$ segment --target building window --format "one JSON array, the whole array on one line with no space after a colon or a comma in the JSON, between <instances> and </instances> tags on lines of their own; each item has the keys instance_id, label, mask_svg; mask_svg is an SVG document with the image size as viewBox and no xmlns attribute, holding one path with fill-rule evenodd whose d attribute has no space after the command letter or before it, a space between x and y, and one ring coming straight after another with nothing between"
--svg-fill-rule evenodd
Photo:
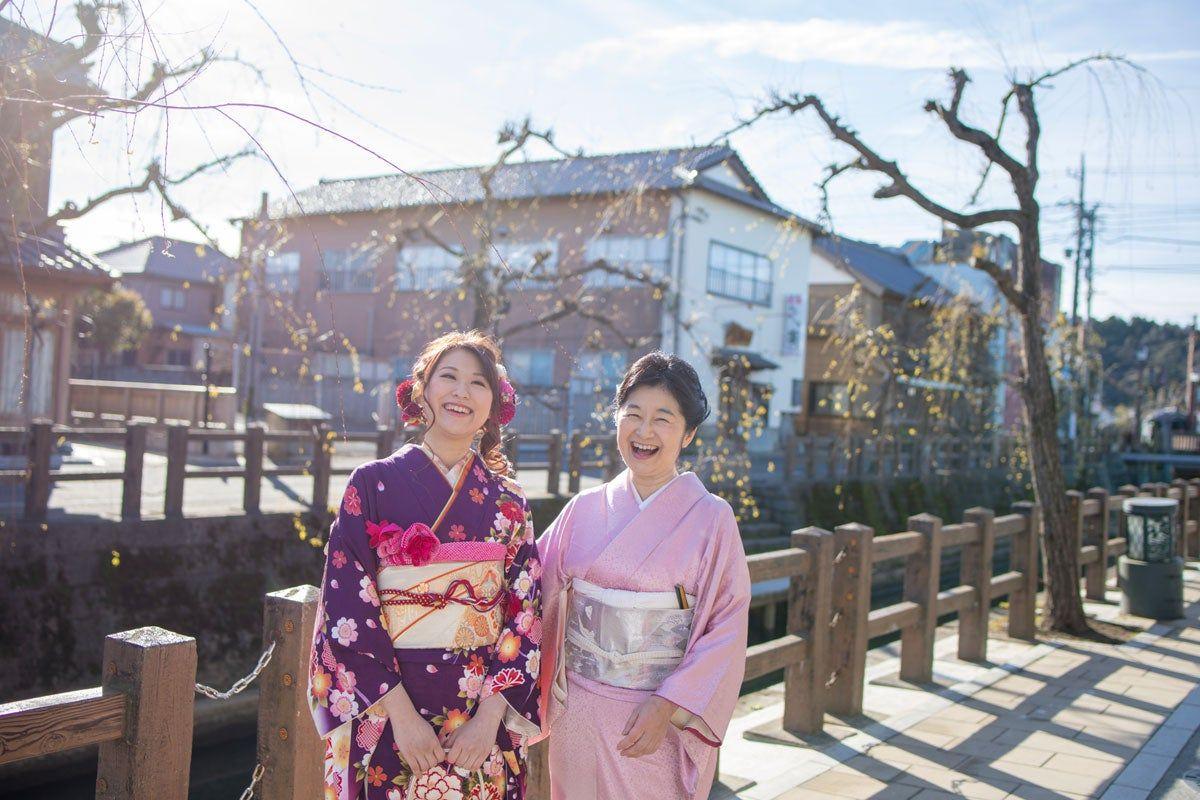
<instances>
[{"instance_id":1,"label":"building window","mask_svg":"<svg viewBox=\"0 0 1200 800\"><path fill-rule=\"evenodd\" d=\"M185 293L182 289L170 288L162 288L160 295L160 302L162 307L166 309L182 310L186 308L186 297Z\"/></svg>"},{"instance_id":2,"label":"building window","mask_svg":"<svg viewBox=\"0 0 1200 800\"><path fill-rule=\"evenodd\" d=\"M165 360L167 365L182 367L191 367L190 351L185 349L170 349L165 351Z\"/></svg>"},{"instance_id":3,"label":"building window","mask_svg":"<svg viewBox=\"0 0 1200 800\"><path fill-rule=\"evenodd\" d=\"M403 246L398 253L396 260L395 289L399 291L438 291L450 289L457 285L460 258L439 246L433 245Z\"/></svg>"},{"instance_id":4,"label":"building window","mask_svg":"<svg viewBox=\"0 0 1200 800\"><path fill-rule=\"evenodd\" d=\"M603 260L607 264L637 273L645 273L654 278L667 278L669 267L669 241L665 236L651 237L599 236L588 243L584 254L588 264ZM610 273L600 270L593 270L585 274L585 284L595 287L620 287L638 283L623 275Z\"/></svg>"},{"instance_id":5,"label":"building window","mask_svg":"<svg viewBox=\"0 0 1200 800\"><path fill-rule=\"evenodd\" d=\"M374 287L374 266L370 251L361 249L352 250L327 250L323 252L325 269L322 282L333 292L354 292L371 291Z\"/></svg>"},{"instance_id":6,"label":"building window","mask_svg":"<svg viewBox=\"0 0 1200 800\"><path fill-rule=\"evenodd\" d=\"M265 281L268 288L280 294L293 294L297 292L299 287L299 278L300 256L298 252L273 253L267 256L265 267Z\"/></svg>"},{"instance_id":7,"label":"building window","mask_svg":"<svg viewBox=\"0 0 1200 800\"><path fill-rule=\"evenodd\" d=\"M557 273L558 257L557 241L552 240L536 241L516 241L502 240L494 243L493 258L497 252L503 263L511 272L520 274L522 279L518 285L548 285Z\"/></svg>"},{"instance_id":8,"label":"building window","mask_svg":"<svg viewBox=\"0 0 1200 800\"><path fill-rule=\"evenodd\" d=\"M550 387L554 381L554 350L550 348L525 348L523 349L510 349L505 352L504 359L510 377L518 387Z\"/></svg>"},{"instance_id":9,"label":"building window","mask_svg":"<svg viewBox=\"0 0 1200 800\"><path fill-rule=\"evenodd\" d=\"M803 379L793 379L791 385L791 406L797 410L801 409L803 404L803 388L804 384Z\"/></svg>"},{"instance_id":10,"label":"building window","mask_svg":"<svg viewBox=\"0 0 1200 800\"><path fill-rule=\"evenodd\" d=\"M821 382L813 382L810 389L810 414L816 416L835 416L844 417L850 415L851 407L850 389L847 384Z\"/></svg>"},{"instance_id":11,"label":"building window","mask_svg":"<svg viewBox=\"0 0 1200 800\"><path fill-rule=\"evenodd\" d=\"M707 285L708 293L765 306L771 305L772 285L772 267L770 259L765 256L718 242L710 241Z\"/></svg>"}]
</instances>

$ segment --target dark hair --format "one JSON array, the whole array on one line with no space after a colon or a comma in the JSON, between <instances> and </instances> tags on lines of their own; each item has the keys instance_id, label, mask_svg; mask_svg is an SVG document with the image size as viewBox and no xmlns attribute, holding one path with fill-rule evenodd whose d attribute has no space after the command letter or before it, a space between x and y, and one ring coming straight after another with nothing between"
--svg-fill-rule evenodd
<instances>
[{"instance_id":1,"label":"dark hair","mask_svg":"<svg viewBox=\"0 0 1200 800\"><path fill-rule=\"evenodd\" d=\"M613 407L614 413L623 406L632 392L641 387L662 387L670 393L679 405L684 417L686 430L691 431L699 427L710 414L709 404L696 371L690 364L677 356L654 351L637 360L627 371L617 389L614 398Z\"/></svg>"},{"instance_id":2,"label":"dark hair","mask_svg":"<svg viewBox=\"0 0 1200 800\"><path fill-rule=\"evenodd\" d=\"M488 419L483 427L479 447L479 453L488 468L498 475L507 475L510 470L510 465L502 449L502 439L498 420L500 409L500 382L497 365L500 361L500 349L493 339L481 332L472 330L467 332L454 332L448 333L428 343L418 357L413 369L414 395L421 393L442 358L450 352L460 349L473 354L481 364L483 374L492 392L492 402Z\"/></svg>"}]
</instances>

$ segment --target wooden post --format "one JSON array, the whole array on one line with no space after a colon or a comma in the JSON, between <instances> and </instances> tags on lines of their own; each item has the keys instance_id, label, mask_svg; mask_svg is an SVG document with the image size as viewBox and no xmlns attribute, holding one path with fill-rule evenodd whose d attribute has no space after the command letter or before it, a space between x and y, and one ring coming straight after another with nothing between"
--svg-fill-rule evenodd
<instances>
[{"instance_id":1,"label":"wooden post","mask_svg":"<svg viewBox=\"0 0 1200 800\"><path fill-rule=\"evenodd\" d=\"M245 473L244 482L243 507L246 514L257 514L260 510L261 486L263 468L265 426L260 422L247 423L244 450Z\"/></svg>"},{"instance_id":2,"label":"wooden post","mask_svg":"<svg viewBox=\"0 0 1200 800\"><path fill-rule=\"evenodd\" d=\"M975 606L959 613L958 657L963 660L981 662L987 661L987 652L995 535L994 524L995 513L990 509L975 507L964 512L964 521L975 525L978 535L977 542L963 546L959 582L972 587L975 601Z\"/></svg>"},{"instance_id":3,"label":"wooden post","mask_svg":"<svg viewBox=\"0 0 1200 800\"><path fill-rule=\"evenodd\" d=\"M95 797L99 800L187 800L192 745L193 713L197 656L195 640L157 627L145 627L107 636L104 643L102 689L104 695L123 693L127 697L125 734L121 739L100 744Z\"/></svg>"},{"instance_id":4,"label":"wooden post","mask_svg":"<svg viewBox=\"0 0 1200 800\"><path fill-rule=\"evenodd\" d=\"M907 558L904 580L903 593L904 600L918 604L920 608L917 621L901 630L900 678L905 681L924 684L933 680L933 652L937 622L937 614L941 553L941 519L929 514L920 514L908 518L908 529L923 534L924 548Z\"/></svg>"},{"instance_id":5,"label":"wooden post","mask_svg":"<svg viewBox=\"0 0 1200 800\"><path fill-rule=\"evenodd\" d=\"M605 481L609 481L616 477L623 468L615 434L610 438L606 439L605 446L605 460L604 477Z\"/></svg>"},{"instance_id":6,"label":"wooden post","mask_svg":"<svg viewBox=\"0 0 1200 800\"><path fill-rule=\"evenodd\" d=\"M515 432L510 434L504 444L504 449L507 457L514 472L518 469L520 434Z\"/></svg>"},{"instance_id":7,"label":"wooden post","mask_svg":"<svg viewBox=\"0 0 1200 800\"><path fill-rule=\"evenodd\" d=\"M562 452L564 437L560 430L555 429L550 432L550 439L547 456L547 493L552 496L557 496L560 491L561 482Z\"/></svg>"},{"instance_id":8,"label":"wooden post","mask_svg":"<svg viewBox=\"0 0 1200 800\"><path fill-rule=\"evenodd\" d=\"M810 557L807 574L792 576L789 583L787 614L787 633L805 638L807 645L807 655L802 661L786 666L784 676L784 697L783 728L794 735L801 736L822 732L825 711L826 682L830 674L830 622L832 611L832 582L835 535L821 528L809 527L791 534L791 546L807 551Z\"/></svg>"},{"instance_id":9,"label":"wooden post","mask_svg":"<svg viewBox=\"0 0 1200 800\"><path fill-rule=\"evenodd\" d=\"M783 450L781 482L786 485L794 478L797 461L797 440L794 429L794 417L789 414L785 419L781 433L780 440Z\"/></svg>"},{"instance_id":10,"label":"wooden post","mask_svg":"<svg viewBox=\"0 0 1200 800\"><path fill-rule=\"evenodd\" d=\"M853 523L838 526L834 532L832 590L832 604L830 621L829 664L832 671L832 680L827 697L829 711L840 714L858 714L862 712L867 644L867 622L870 606L873 530L865 525Z\"/></svg>"},{"instance_id":11,"label":"wooden post","mask_svg":"<svg viewBox=\"0 0 1200 800\"><path fill-rule=\"evenodd\" d=\"M121 515L123 519L140 519L144 462L146 446L147 428L143 423L130 420L126 425L123 489Z\"/></svg>"},{"instance_id":12,"label":"wooden post","mask_svg":"<svg viewBox=\"0 0 1200 800\"><path fill-rule=\"evenodd\" d=\"M1010 570L1021 572L1023 577L1021 586L1009 595L1008 635L1014 639L1035 640L1037 594L1039 575L1039 547L1041 531L1040 505L1026 501L1013 503L1014 512L1025 517L1025 523L1021 531L1013 536L1011 554Z\"/></svg>"},{"instance_id":13,"label":"wooden post","mask_svg":"<svg viewBox=\"0 0 1200 800\"><path fill-rule=\"evenodd\" d=\"M1073 547L1077 558L1083 543L1083 534L1084 522L1082 505L1084 498L1083 493L1077 490L1068 490L1066 493L1068 505L1068 523L1070 527L1070 534L1074 541ZM1074 575L1077 589L1080 575Z\"/></svg>"},{"instance_id":14,"label":"wooden post","mask_svg":"<svg viewBox=\"0 0 1200 800\"><path fill-rule=\"evenodd\" d=\"M583 435L577 432L571 435L568 459L568 494L572 496L580 492L582 463L582 448L581 444Z\"/></svg>"},{"instance_id":15,"label":"wooden post","mask_svg":"<svg viewBox=\"0 0 1200 800\"><path fill-rule=\"evenodd\" d=\"M305 585L266 594L264 606L263 647L276 643L270 662L261 672L257 736L257 759L265 768L258 796L262 800L297 800L320 797L322 793L324 747L312 722L307 700L307 684L311 639L316 619L319 591L315 586Z\"/></svg>"},{"instance_id":16,"label":"wooden post","mask_svg":"<svg viewBox=\"0 0 1200 800\"><path fill-rule=\"evenodd\" d=\"M54 442L53 423L47 419L37 419L31 425L28 455L28 473L25 494L25 519L40 521L46 518L52 484L50 474L50 467Z\"/></svg>"},{"instance_id":17,"label":"wooden post","mask_svg":"<svg viewBox=\"0 0 1200 800\"><path fill-rule=\"evenodd\" d=\"M315 513L325 513L329 503L329 495L332 447L332 430L328 424L322 423L315 426L311 467L313 482L312 508Z\"/></svg>"},{"instance_id":18,"label":"wooden post","mask_svg":"<svg viewBox=\"0 0 1200 800\"><path fill-rule=\"evenodd\" d=\"M549 740L543 740L529 747L526 765L527 769L525 793L525 800L550 800L550 780L548 762L548 754Z\"/></svg>"},{"instance_id":19,"label":"wooden post","mask_svg":"<svg viewBox=\"0 0 1200 800\"><path fill-rule=\"evenodd\" d=\"M395 430L392 426L377 426L376 451L376 459L385 459L394 452Z\"/></svg>"},{"instance_id":20,"label":"wooden post","mask_svg":"<svg viewBox=\"0 0 1200 800\"><path fill-rule=\"evenodd\" d=\"M1178 498L1178 533L1175 543L1175 554L1187 560L1188 550L1188 522L1190 518L1189 509L1189 488L1187 480L1180 478L1176 478L1171 481L1172 492L1169 496Z\"/></svg>"},{"instance_id":21,"label":"wooden post","mask_svg":"<svg viewBox=\"0 0 1200 800\"><path fill-rule=\"evenodd\" d=\"M1099 507L1098 515L1085 525L1085 545L1096 546L1099 558L1084 568L1086 597L1093 600L1104 601L1108 567L1107 543L1109 538L1109 498L1107 490L1100 488L1091 488L1086 493L1087 500L1097 500Z\"/></svg>"},{"instance_id":22,"label":"wooden post","mask_svg":"<svg viewBox=\"0 0 1200 800\"><path fill-rule=\"evenodd\" d=\"M167 462L164 504L164 516L174 518L183 516L183 501L189 443L189 430L186 424L175 424L167 427Z\"/></svg>"}]
</instances>

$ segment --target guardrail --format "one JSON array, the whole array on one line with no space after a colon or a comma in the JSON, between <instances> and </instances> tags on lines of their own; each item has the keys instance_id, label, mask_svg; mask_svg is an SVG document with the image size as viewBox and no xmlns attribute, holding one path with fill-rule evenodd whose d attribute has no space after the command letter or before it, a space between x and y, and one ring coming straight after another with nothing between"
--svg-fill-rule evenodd
<instances>
[{"instance_id":1,"label":"guardrail","mask_svg":"<svg viewBox=\"0 0 1200 800\"><path fill-rule=\"evenodd\" d=\"M823 731L825 713L862 713L867 649L872 638L900 632L900 679L919 683L932 680L935 631L940 619L958 615L958 658L974 661L987 660L990 604L1008 597L1008 636L1034 638L1041 524L1038 505L1017 502L1013 514L998 516L986 508L968 509L962 522L949 524L928 513L910 517L905 531L877 537L869 527L851 522L831 531L811 527L793 532L791 548L748 557L752 583L788 578L787 634L746 649L746 681L783 670L784 698L779 736L798 738ZM110 635L104 643L104 675L99 688L0 705L0 764L100 743L96 797L117 800L183 800L187 794L196 667L195 641L154 627ZM321 794L322 746L309 717L305 695L309 642L317 611L317 588L302 586L266 595L263 644L275 650L261 671L258 728L258 764L251 784L262 800L306 800ZM1181 501L1179 554L1194 558L1200 550L1200 480L1126 487L1111 495L1102 489L1068 493L1086 595L1101 598L1110 560L1127 549L1119 511L1120 501L1131 496L1168 496ZM901 559L906 563L902 600L884 608L871 609L871 575L876 564ZM545 743L531 749L529 800L547 798ZM959 585L940 589L941 551L956 547L964 549ZM997 540L1012 539L1010 570L994 575L992 556Z\"/></svg>"}]
</instances>

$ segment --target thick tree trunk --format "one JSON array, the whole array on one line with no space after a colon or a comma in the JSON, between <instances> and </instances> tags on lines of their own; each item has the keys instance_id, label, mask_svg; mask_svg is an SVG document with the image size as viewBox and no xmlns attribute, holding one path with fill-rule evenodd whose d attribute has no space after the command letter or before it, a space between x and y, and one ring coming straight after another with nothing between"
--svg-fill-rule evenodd
<instances>
[{"instance_id":1,"label":"thick tree trunk","mask_svg":"<svg viewBox=\"0 0 1200 800\"><path fill-rule=\"evenodd\" d=\"M1057 407L1044 344L1044 333L1040 319L1040 244L1036 232L1030 237L1022 237L1021 254L1024 277L1022 289L1029 303L1021 316L1024 379L1021 387L1035 493L1043 515L1043 549L1047 603L1044 626L1051 630L1080 633L1088 629L1080 597L1078 543L1071 525L1057 432Z\"/></svg>"}]
</instances>

